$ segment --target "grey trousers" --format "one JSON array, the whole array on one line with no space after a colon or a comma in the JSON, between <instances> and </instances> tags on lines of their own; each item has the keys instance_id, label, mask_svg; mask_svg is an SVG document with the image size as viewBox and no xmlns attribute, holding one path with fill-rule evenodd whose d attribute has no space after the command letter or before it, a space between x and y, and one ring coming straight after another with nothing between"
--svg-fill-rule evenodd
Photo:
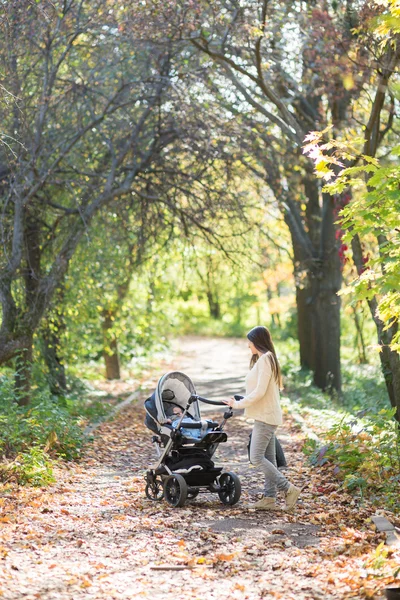
<instances>
[{"instance_id":1,"label":"grey trousers","mask_svg":"<svg viewBox=\"0 0 400 600\"><path fill-rule=\"evenodd\" d=\"M264 473L265 478L264 495L268 497L276 497L277 490L287 492L290 486L289 482L276 467L275 433L277 426L272 425L259 421L255 421L251 438L250 453L250 461L256 468Z\"/></svg>"}]
</instances>

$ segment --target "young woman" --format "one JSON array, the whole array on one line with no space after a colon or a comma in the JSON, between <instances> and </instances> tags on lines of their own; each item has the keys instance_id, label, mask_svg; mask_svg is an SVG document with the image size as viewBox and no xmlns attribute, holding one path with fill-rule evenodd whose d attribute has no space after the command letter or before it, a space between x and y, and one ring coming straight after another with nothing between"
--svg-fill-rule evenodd
<instances>
[{"instance_id":1,"label":"young woman","mask_svg":"<svg viewBox=\"0 0 400 600\"><path fill-rule=\"evenodd\" d=\"M275 502L277 490L286 493L286 509L289 510L293 508L300 494L300 489L289 482L276 467L275 432L278 426L282 424L282 414L280 404L280 390L282 386L281 371L269 330L265 327L259 326L254 328L247 334L248 346L251 352L250 370L246 378L246 394L241 400L237 400L233 397L223 402L235 409L245 409L245 416L254 420L250 449L250 462L258 469L264 473L265 479L264 497L249 507L261 510L274 510L278 508Z\"/></svg>"}]
</instances>

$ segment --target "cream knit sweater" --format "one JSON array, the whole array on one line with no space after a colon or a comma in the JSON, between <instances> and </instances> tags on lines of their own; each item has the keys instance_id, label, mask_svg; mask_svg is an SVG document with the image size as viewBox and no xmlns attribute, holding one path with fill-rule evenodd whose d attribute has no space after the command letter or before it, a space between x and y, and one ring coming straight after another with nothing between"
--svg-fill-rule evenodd
<instances>
[{"instance_id":1,"label":"cream knit sweater","mask_svg":"<svg viewBox=\"0 0 400 600\"><path fill-rule=\"evenodd\" d=\"M273 374L271 364L268 354L267 353L260 356L260 357L246 377L246 395L243 399L234 402L233 408L240 409L245 408L245 417L273 425L282 425L282 413L280 405L280 396L279 387Z\"/></svg>"}]
</instances>

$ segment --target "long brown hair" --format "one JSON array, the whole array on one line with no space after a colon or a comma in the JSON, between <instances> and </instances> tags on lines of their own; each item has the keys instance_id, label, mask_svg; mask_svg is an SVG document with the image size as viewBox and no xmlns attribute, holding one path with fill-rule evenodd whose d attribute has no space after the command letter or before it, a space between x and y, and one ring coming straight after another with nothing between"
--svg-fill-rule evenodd
<instances>
[{"instance_id":1,"label":"long brown hair","mask_svg":"<svg viewBox=\"0 0 400 600\"><path fill-rule=\"evenodd\" d=\"M280 389L282 389L282 378L280 366L276 354L275 350L269 330L263 326L256 326L248 332L247 339L252 342L258 351L264 354L267 354L271 364L273 374ZM259 358L257 354L253 354L250 363L250 368L253 367Z\"/></svg>"}]
</instances>

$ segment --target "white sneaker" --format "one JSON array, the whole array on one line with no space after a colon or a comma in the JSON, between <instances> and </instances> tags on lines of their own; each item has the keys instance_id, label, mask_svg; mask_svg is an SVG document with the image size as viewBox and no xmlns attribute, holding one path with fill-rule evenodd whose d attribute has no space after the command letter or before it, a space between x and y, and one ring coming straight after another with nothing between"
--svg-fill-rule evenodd
<instances>
[{"instance_id":1,"label":"white sneaker","mask_svg":"<svg viewBox=\"0 0 400 600\"><path fill-rule=\"evenodd\" d=\"M301 489L297 487L292 484L290 484L290 486L286 494L286 507L285 505L286 510L291 510L295 505L300 495L301 491Z\"/></svg>"},{"instance_id":2,"label":"white sneaker","mask_svg":"<svg viewBox=\"0 0 400 600\"><path fill-rule=\"evenodd\" d=\"M264 497L257 501L256 503L247 505L246 508L250 509L263 510L280 510L280 507L276 505L275 498L271 497Z\"/></svg>"}]
</instances>

